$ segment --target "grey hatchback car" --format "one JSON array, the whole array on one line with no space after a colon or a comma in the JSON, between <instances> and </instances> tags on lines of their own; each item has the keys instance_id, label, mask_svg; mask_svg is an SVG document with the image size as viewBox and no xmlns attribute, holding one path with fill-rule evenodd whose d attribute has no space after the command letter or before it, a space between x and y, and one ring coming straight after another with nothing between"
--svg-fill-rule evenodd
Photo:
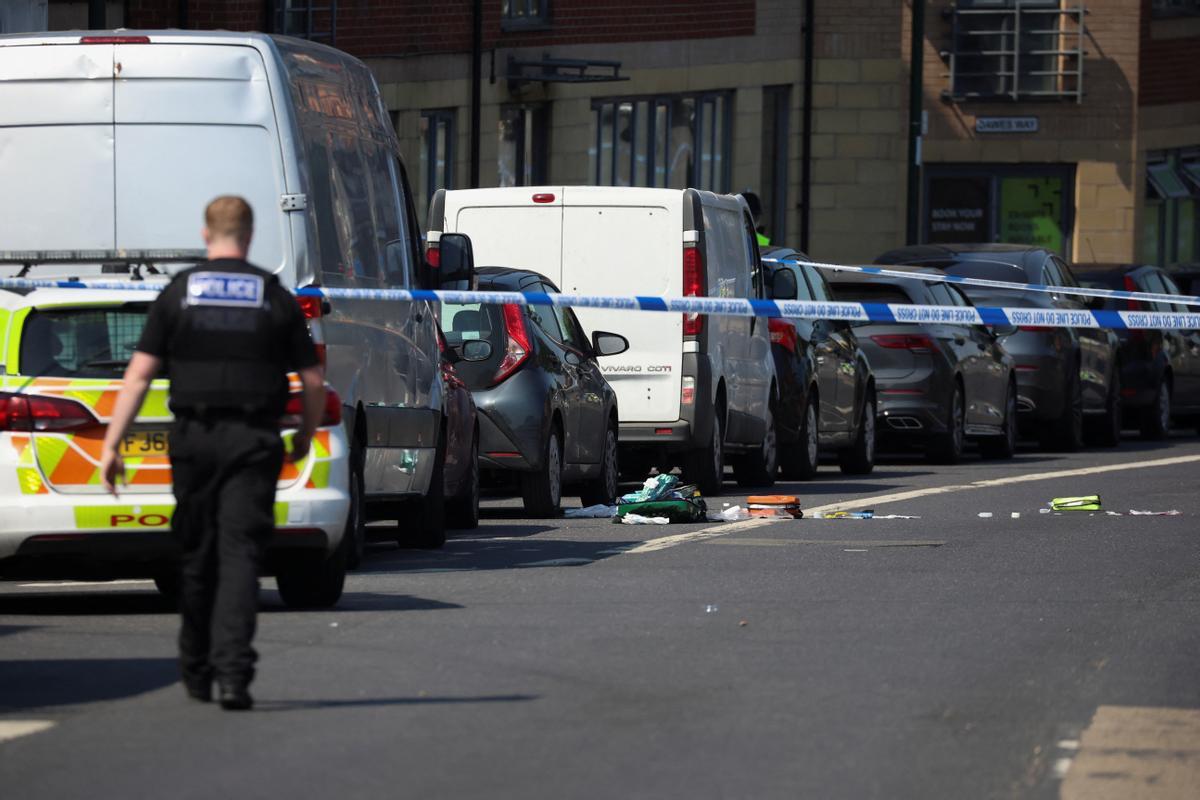
<instances>
[{"instance_id":1,"label":"grey hatchback car","mask_svg":"<svg viewBox=\"0 0 1200 800\"><path fill-rule=\"evenodd\" d=\"M1113 330L1081 328L1021 327L1001 336L1001 344L1016 360L1019 411L1023 430L1037 435L1043 448L1076 451L1086 442L1115 447L1121 436L1121 389L1117 355L1119 342ZM1069 266L1051 250L1025 245L987 243L922 245L892 250L876 258L876 264L905 264L932 267L954 276L1063 287L1080 286ZM1063 309L1100 308L1100 303L1085 304L1079 295L962 286L965 293L976 305Z\"/></svg>"},{"instance_id":2,"label":"grey hatchback car","mask_svg":"<svg viewBox=\"0 0 1200 800\"><path fill-rule=\"evenodd\" d=\"M877 386L879 435L882 441L914 440L924 445L928 458L939 463L957 463L962 457L967 437L977 438L984 457L1009 458L1015 453L1017 430L1017 386L1013 359L999 343L997 331L982 325L881 323L855 323L857 337L874 373ZM836 300L847 302L930 305L967 307L972 304L955 286L899 277L840 273L829 278ZM901 267L904 271L916 274L937 272L929 269Z\"/></svg>"}]
</instances>

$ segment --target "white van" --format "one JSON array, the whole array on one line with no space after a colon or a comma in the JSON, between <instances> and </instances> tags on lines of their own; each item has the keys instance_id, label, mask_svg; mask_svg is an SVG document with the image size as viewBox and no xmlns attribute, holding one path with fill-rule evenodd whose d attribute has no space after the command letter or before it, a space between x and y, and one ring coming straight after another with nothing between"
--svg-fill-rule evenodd
<instances>
[{"instance_id":1,"label":"white van","mask_svg":"<svg viewBox=\"0 0 1200 800\"><path fill-rule=\"evenodd\" d=\"M620 187L554 186L442 191L435 195L428 216L431 242L444 232L468 233L478 265L528 268L547 276L567 294L764 298L761 264L749 211L742 197L702 191ZM627 353L605 359L603 371L618 395L622 468L628 477L644 477L650 467L682 466L688 479L710 495L721 491L725 452L729 450L740 485L771 485L776 471L776 444L773 411L778 392L766 318L688 315L579 308L575 310L584 327L619 332L631 342Z\"/></svg>"},{"instance_id":2,"label":"white van","mask_svg":"<svg viewBox=\"0 0 1200 800\"><path fill-rule=\"evenodd\" d=\"M148 271L199 246L203 208L217 194L242 194L253 207L256 225L249 260L278 275L285 287L434 288L420 248L420 234L398 142L370 71L361 62L332 47L249 32L122 31L0 35L0 194L0 251L61 251L80 251L80 264L32 263L22 270L30 277L95 272L140 251L148 253L134 268ZM395 520L397 503L429 497L396 534L430 546L444 541L444 505L440 493L446 434L436 321L429 304L341 300L303 304L327 356L327 378L340 395L351 453L351 562L361 552L363 508Z\"/></svg>"}]
</instances>

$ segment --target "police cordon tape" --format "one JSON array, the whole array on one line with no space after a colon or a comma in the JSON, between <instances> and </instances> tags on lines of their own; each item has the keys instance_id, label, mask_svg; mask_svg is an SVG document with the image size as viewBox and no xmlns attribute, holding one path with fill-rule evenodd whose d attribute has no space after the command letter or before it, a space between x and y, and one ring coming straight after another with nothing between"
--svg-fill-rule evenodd
<instances>
[{"instance_id":1,"label":"police cordon tape","mask_svg":"<svg viewBox=\"0 0 1200 800\"><path fill-rule=\"evenodd\" d=\"M845 302L778 301L761 299L586 295L446 290L360 289L303 287L294 291L297 295L331 299L409 302L446 302L456 304L506 304L702 314L706 315L844 320L854 322L1012 326L1023 327L1200 330L1200 313L1190 313L990 307L967 307ZM88 281L15 278L0 278L0 289L31 290L41 288L159 291L165 284L142 281Z\"/></svg>"},{"instance_id":2,"label":"police cordon tape","mask_svg":"<svg viewBox=\"0 0 1200 800\"><path fill-rule=\"evenodd\" d=\"M1145 302L1165 302L1183 305L1200 306L1200 296L1114 290L1090 287L1072 287L1022 283L960 276L937 273L924 273L877 267L854 266L835 264L795 258L762 258L763 262L777 264L785 263L811 266L828 270L913 279L929 282L947 283L1001 289L1076 296L1134 300Z\"/></svg>"}]
</instances>

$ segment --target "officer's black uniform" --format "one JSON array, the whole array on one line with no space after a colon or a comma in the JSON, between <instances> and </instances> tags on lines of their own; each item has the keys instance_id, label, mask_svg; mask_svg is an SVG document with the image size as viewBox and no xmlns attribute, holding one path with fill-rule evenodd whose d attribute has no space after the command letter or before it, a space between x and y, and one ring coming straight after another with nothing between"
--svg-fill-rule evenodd
<instances>
[{"instance_id":1,"label":"officer's black uniform","mask_svg":"<svg viewBox=\"0 0 1200 800\"><path fill-rule=\"evenodd\" d=\"M170 407L176 418L168 443L177 506L171 526L182 549L180 658L184 680L190 691L202 686L205 693L214 676L222 685L245 687L253 677L256 654L250 644L256 627L258 572L264 550L274 530L274 495L284 453L278 424L288 395L287 372L316 366L318 359L298 303L270 274L241 260L217 259L178 274L153 303L137 349L164 360L170 381Z\"/></svg>"}]
</instances>

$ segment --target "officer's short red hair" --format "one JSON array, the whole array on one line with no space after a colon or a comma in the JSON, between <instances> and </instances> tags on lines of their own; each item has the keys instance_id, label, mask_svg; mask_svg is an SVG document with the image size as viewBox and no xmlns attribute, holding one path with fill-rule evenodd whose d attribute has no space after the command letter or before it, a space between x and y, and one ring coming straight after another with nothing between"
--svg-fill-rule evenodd
<instances>
[{"instance_id":1,"label":"officer's short red hair","mask_svg":"<svg viewBox=\"0 0 1200 800\"><path fill-rule=\"evenodd\" d=\"M210 235L215 238L234 238L240 241L248 240L253 232L253 212L246 200L239 196L225 195L216 198L207 205L205 212L205 223Z\"/></svg>"}]
</instances>

